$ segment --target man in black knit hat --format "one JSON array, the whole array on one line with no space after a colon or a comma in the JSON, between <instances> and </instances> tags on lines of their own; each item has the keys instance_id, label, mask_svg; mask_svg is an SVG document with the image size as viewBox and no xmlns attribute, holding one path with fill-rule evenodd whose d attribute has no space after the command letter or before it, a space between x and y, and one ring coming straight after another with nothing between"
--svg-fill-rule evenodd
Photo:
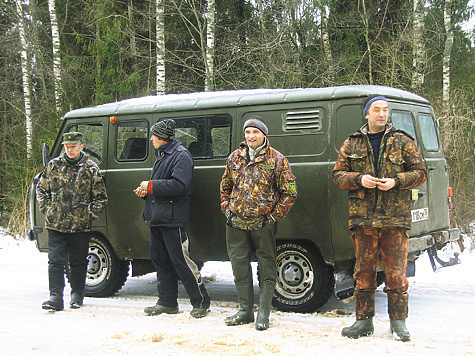
<instances>
[{"instance_id":1,"label":"man in black knit hat","mask_svg":"<svg viewBox=\"0 0 475 356\"><path fill-rule=\"evenodd\" d=\"M352 239L356 257L354 278L356 282L354 298L355 302L356 321L352 326L343 328L342 335L351 338L357 338L370 335L374 332L373 319L375 312L376 269L380 256L386 277L384 290L388 298L388 312L390 319L390 328L396 338L403 341L410 341L410 335L405 323L408 313L408 281L406 277L407 257L409 245L407 231L412 226L410 190L423 184L426 179L426 168L414 140L403 131L398 130L388 123L389 112L388 99L380 95L370 95L364 101L363 115L367 120L366 124L347 138L341 147L332 174L333 181L339 188L348 190L349 227L353 232Z\"/></svg>"},{"instance_id":2,"label":"man in black knit hat","mask_svg":"<svg viewBox=\"0 0 475 356\"><path fill-rule=\"evenodd\" d=\"M202 318L209 312L210 300L198 268L189 256L189 239L187 227L188 223L192 176L193 172L193 160L191 155L175 137L175 121L170 119L164 119L153 125L151 129L151 138L154 148L158 150L157 158L153 167L150 180L141 182L135 191L136 195L145 199L145 205L143 216L145 224L151 228L150 256L157 272L157 289L159 298L156 305L143 309L147 315L172 314L178 313L178 279L181 280L189 296L193 309L190 314L196 318Z\"/></svg>"}]
</instances>

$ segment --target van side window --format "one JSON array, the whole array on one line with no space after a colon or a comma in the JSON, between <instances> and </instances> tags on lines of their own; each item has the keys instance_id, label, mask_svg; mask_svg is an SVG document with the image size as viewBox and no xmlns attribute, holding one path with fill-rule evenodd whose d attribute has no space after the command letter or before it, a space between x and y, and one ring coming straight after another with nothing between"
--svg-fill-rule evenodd
<instances>
[{"instance_id":1,"label":"van side window","mask_svg":"<svg viewBox=\"0 0 475 356\"><path fill-rule=\"evenodd\" d=\"M189 150L194 159L201 159L222 157L226 157L230 153L231 131L232 118L228 115L208 115L206 116L178 118L173 118L176 123L175 137Z\"/></svg>"},{"instance_id":2,"label":"van side window","mask_svg":"<svg viewBox=\"0 0 475 356\"><path fill-rule=\"evenodd\" d=\"M396 129L401 130L409 134L416 142L417 144L417 139L414 125L414 121L411 113L393 110L391 112L391 117L393 125Z\"/></svg>"},{"instance_id":3,"label":"van side window","mask_svg":"<svg viewBox=\"0 0 475 356\"><path fill-rule=\"evenodd\" d=\"M103 154L103 127L101 123L91 123L87 124L78 124L72 125L67 128L66 132L70 132L74 131L82 133L84 138L84 147L83 151L88 154L89 158L98 164L102 162ZM62 154L64 151L63 147Z\"/></svg>"},{"instance_id":4,"label":"van side window","mask_svg":"<svg viewBox=\"0 0 475 356\"><path fill-rule=\"evenodd\" d=\"M148 154L148 121L144 120L132 120L130 121L122 121L117 125L116 158L119 162L128 161L137 161L144 160Z\"/></svg>"},{"instance_id":5,"label":"van side window","mask_svg":"<svg viewBox=\"0 0 475 356\"><path fill-rule=\"evenodd\" d=\"M432 115L428 114L419 114L419 122L423 144L427 151L439 151L439 142L435 125Z\"/></svg>"}]
</instances>

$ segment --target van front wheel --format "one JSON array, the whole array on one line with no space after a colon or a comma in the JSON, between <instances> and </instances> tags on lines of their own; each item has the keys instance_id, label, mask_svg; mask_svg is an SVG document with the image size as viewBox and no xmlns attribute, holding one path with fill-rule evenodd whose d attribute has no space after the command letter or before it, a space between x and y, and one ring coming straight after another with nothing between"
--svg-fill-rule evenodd
<instances>
[{"instance_id":1,"label":"van front wheel","mask_svg":"<svg viewBox=\"0 0 475 356\"><path fill-rule=\"evenodd\" d=\"M85 295L89 297L105 297L112 296L121 289L127 279L129 268L129 261L119 260L116 256L110 244L104 239L96 235L92 235L89 243L88 264L85 291Z\"/></svg>"},{"instance_id":2,"label":"van front wheel","mask_svg":"<svg viewBox=\"0 0 475 356\"><path fill-rule=\"evenodd\" d=\"M273 306L282 311L299 312L314 312L325 304L330 298L334 288L334 277L330 266L325 263L319 252L311 244L302 242L278 242L276 262L277 266L277 281L273 299Z\"/></svg>"}]
</instances>

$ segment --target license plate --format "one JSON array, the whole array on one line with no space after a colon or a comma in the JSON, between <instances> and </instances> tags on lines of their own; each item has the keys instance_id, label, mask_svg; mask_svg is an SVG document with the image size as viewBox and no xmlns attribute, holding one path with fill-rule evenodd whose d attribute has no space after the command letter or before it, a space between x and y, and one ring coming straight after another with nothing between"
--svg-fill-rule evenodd
<instances>
[{"instance_id":1,"label":"license plate","mask_svg":"<svg viewBox=\"0 0 475 356\"><path fill-rule=\"evenodd\" d=\"M426 220L430 219L429 218L429 213L428 208L423 208L421 209L412 210L411 212L412 214L412 222L416 222Z\"/></svg>"}]
</instances>

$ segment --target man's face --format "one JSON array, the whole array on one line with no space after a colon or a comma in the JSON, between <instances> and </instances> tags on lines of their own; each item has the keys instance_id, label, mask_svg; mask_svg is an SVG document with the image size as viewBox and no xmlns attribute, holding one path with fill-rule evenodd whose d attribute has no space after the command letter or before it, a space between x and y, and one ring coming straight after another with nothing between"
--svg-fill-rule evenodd
<instances>
[{"instance_id":1,"label":"man's face","mask_svg":"<svg viewBox=\"0 0 475 356\"><path fill-rule=\"evenodd\" d=\"M64 144L64 148L67 156L69 159L74 160L80 157L81 151L83 150L84 146L82 143L78 142L79 143L71 144Z\"/></svg>"},{"instance_id":2,"label":"man's face","mask_svg":"<svg viewBox=\"0 0 475 356\"><path fill-rule=\"evenodd\" d=\"M366 115L368 121L369 131L371 133L376 133L380 132L384 130L388 120L388 103L384 100L378 100L373 102L370 107Z\"/></svg>"},{"instance_id":3,"label":"man's face","mask_svg":"<svg viewBox=\"0 0 475 356\"><path fill-rule=\"evenodd\" d=\"M159 148L169 142L160 139L156 136L152 134L150 140L151 140L153 145L155 149L159 149Z\"/></svg>"},{"instance_id":4,"label":"man's face","mask_svg":"<svg viewBox=\"0 0 475 356\"><path fill-rule=\"evenodd\" d=\"M263 132L256 128L252 127L247 127L244 132L245 134L245 139L249 147L255 149L263 145L265 139L265 135Z\"/></svg>"}]
</instances>

